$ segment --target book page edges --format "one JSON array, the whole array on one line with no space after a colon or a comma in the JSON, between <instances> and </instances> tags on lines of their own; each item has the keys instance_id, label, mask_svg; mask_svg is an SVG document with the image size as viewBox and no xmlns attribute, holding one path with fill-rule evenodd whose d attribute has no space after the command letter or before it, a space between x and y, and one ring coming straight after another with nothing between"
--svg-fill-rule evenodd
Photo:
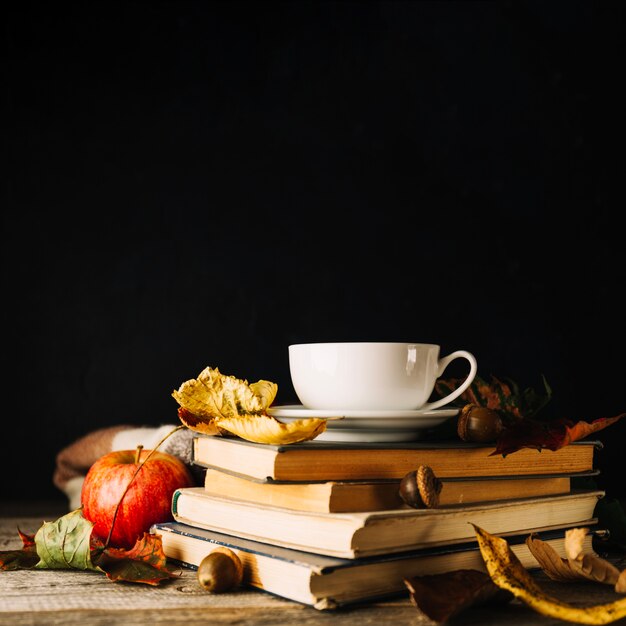
<instances>
[{"instance_id":1,"label":"book page edges","mask_svg":"<svg viewBox=\"0 0 626 626\"><path fill-rule=\"evenodd\" d=\"M353 569L358 566L393 561L411 560L425 556L455 553L470 550L479 551L478 545L475 540L438 546L433 546L396 553L387 553L357 560L302 551L219 532L175 521L155 523L149 531L153 534L182 535L196 542L211 545L221 545L270 559L282 560L320 575L327 574L338 569ZM537 533L537 537L544 541L564 539L566 530L570 527L566 525L555 528L541 528L515 533L507 533L501 536L506 536L509 545L523 544L532 531ZM606 536L607 530L593 528L598 522L597 518L591 518L582 525L591 527L587 538ZM197 568L201 559L187 563L190 567Z\"/></svg>"},{"instance_id":2,"label":"book page edges","mask_svg":"<svg viewBox=\"0 0 626 626\"><path fill-rule=\"evenodd\" d=\"M206 502L215 501L253 509L273 511L291 516L301 516L309 518L314 518L344 520L353 520L359 525L364 525L372 520L407 517L440 516L448 517L456 513L466 514L475 511L483 511L493 509L513 508L522 507L527 508L535 503L561 502L567 500L595 497L597 500L605 496L605 490L584 490L563 494L511 499L480 503L449 505L444 508L420 509L407 508L367 512L325 513L321 512L301 511L251 502L233 497L218 496L207 493L204 487L187 487L176 489L172 501L172 512L177 514L179 498L183 494Z\"/></svg>"},{"instance_id":3,"label":"book page edges","mask_svg":"<svg viewBox=\"0 0 626 626\"><path fill-rule=\"evenodd\" d=\"M452 449L482 448L486 450L495 450L495 446L478 443L464 442L455 439L443 440L427 440L412 442L386 443L376 443L372 442L362 443L327 442L313 440L305 442L285 445L281 444L269 444L252 442L237 438L198 434L194 438L208 438L235 445L272 451L272 453L280 453L303 449L338 449L342 450L347 448L362 449L374 449L387 448L399 450L406 449L429 449L433 448ZM604 447L601 440L581 439L570 443L567 445L580 446L591 445L599 449Z\"/></svg>"},{"instance_id":4,"label":"book page edges","mask_svg":"<svg viewBox=\"0 0 626 626\"><path fill-rule=\"evenodd\" d=\"M592 513L598 498L605 494L601 490L555 496L544 496L482 506L457 505L446 509L398 510L390 512L356 513L314 513L286 510L281 508L256 505L236 500L210 496L202 493L203 488L183 488L177 498L178 507L174 515L176 521L252 540L304 551L310 551L343 558L359 558L387 552L399 552L432 546L473 540L473 533L469 527L461 532L463 521L470 521L473 511L482 526L488 519L497 520L499 525L505 520L519 520L536 506L565 504L566 500L584 498L580 505L586 507L585 513L579 510L575 519L567 518L559 520L552 509L545 517L555 521L551 526L544 525L538 528L549 528L586 523ZM502 527L504 532L496 532L491 525L484 528L499 535L523 532L523 528L507 522ZM264 510L269 514L263 520L266 530L257 531L252 520L259 520L258 513ZM205 506L212 516L206 522L202 512ZM386 539L381 543L378 527L385 530ZM444 529L437 539L432 531L438 527ZM315 533L302 533L308 523ZM418 527L420 532L419 541L412 528ZM407 525L406 521L413 521L417 526ZM186 491L188 498L181 500ZM185 504L181 511L181 501ZM236 520L235 526L230 525Z\"/></svg>"}]
</instances>

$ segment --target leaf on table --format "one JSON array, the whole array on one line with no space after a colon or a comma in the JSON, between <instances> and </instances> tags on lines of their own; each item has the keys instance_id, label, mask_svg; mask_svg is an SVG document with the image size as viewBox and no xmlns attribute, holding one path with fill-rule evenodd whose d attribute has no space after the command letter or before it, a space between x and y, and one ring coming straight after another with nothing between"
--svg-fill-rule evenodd
<instances>
[{"instance_id":1,"label":"leaf on table","mask_svg":"<svg viewBox=\"0 0 626 626\"><path fill-rule=\"evenodd\" d=\"M28 534L24 533L18 528L18 533L23 543L23 547L26 548L34 547L35 545L35 535Z\"/></svg>"},{"instance_id":2,"label":"leaf on table","mask_svg":"<svg viewBox=\"0 0 626 626\"><path fill-rule=\"evenodd\" d=\"M548 544L539 539L532 533L526 540L526 544L544 572L548 577L559 582L592 581L606 584L615 585L620 574L619 570L611 563L594 554L583 554L583 542L588 532L588 528L574 528L565 531L565 551L568 558L563 558Z\"/></svg>"},{"instance_id":3,"label":"leaf on table","mask_svg":"<svg viewBox=\"0 0 626 626\"><path fill-rule=\"evenodd\" d=\"M91 560L91 548L90 539L94 524L84 518L79 508L61 517L54 522L45 522L35 535L36 550L41 560L36 564L36 568L47 569L65 569L98 570Z\"/></svg>"},{"instance_id":4,"label":"leaf on table","mask_svg":"<svg viewBox=\"0 0 626 626\"><path fill-rule=\"evenodd\" d=\"M531 533L525 542L531 553L547 576L553 580L561 582L570 582L582 579L572 570L567 559L562 558L551 545L538 538L536 533Z\"/></svg>"},{"instance_id":5,"label":"leaf on table","mask_svg":"<svg viewBox=\"0 0 626 626\"><path fill-rule=\"evenodd\" d=\"M143 583L157 586L161 581L179 576L176 572L179 568L170 567L163 551L161 535L144 533L143 537L137 540L134 547L129 550L114 548L107 548L94 559L110 580Z\"/></svg>"},{"instance_id":6,"label":"leaf on table","mask_svg":"<svg viewBox=\"0 0 626 626\"><path fill-rule=\"evenodd\" d=\"M594 625L608 624L626 616L626 598L607 604L584 607L571 605L545 593L523 566L511 549L505 539L493 535L473 524L481 553L488 572L494 583L502 589L507 589L535 611L549 617L566 621Z\"/></svg>"},{"instance_id":7,"label":"leaf on table","mask_svg":"<svg viewBox=\"0 0 626 626\"><path fill-rule=\"evenodd\" d=\"M129 550L113 548L104 548L103 543L92 535L93 524L83 517L81 509L77 509L52 522L44 522L35 535L27 535L18 530L24 546L21 550L0 551L0 568L6 570L26 569L35 567L39 569L75 569L104 572L112 581L123 581L156 585L162 581L176 576L175 572L178 568L170 567L164 554L160 535L151 535L147 533Z\"/></svg>"},{"instance_id":8,"label":"leaf on table","mask_svg":"<svg viewBox=\"0 0 626 626\"><path fill-rule=\"evenodd\" d=\"M574 528L566 531L565 536L565 550L570 568L582 578L605 584L616 585L620 572L614 565L598 556L593 554L585 554L583 551L583 543L585 536L588 532L588 528Z\"/></svg>"},{"instance_id":9,"label":"leaf on table","mask_svg":"<svg viewBox=\"0 0 626 626\"><path fill-rule=\"evenodd\" d=\"M18 527L18 534L22 540L23 546L21 549L17 549L4 551L0 551L0 569L5 570L29 569L35 566L39 560L34 539L34 535L30 535L23 533Z\"/></svg>"},{"instance_id":10,"label":"leaf on table","mask_svg":"<svg viewBox=\"0 0 626 626\"><path fill-rule=\"evenodd\" d=\"M508 602L514 597L511 593L496 586L485 572L468 569L462 569L454 571L433 575L414 576L403 580L410 593L411 602L423 613L432 620L441 623L458 614L469 607L490 604L503 604Z\"/></svg>"},{"instance_id":11,"label":"leaf on table","mask_svg":"<svg viewBox=\"0 0 626 626\"><path fill-rule=\"evenodd\" d=\"M573 442L606 428L624 417L626 413L622 413L614 417L606 418L599 418L590 422L580 421L576 422L566 419L551 420L547 423L529 419L524 419L508 426L498 436L495 449L491 454L506 456L523 448L544 449L555 451Z\"/></svg>"}]
</instances>

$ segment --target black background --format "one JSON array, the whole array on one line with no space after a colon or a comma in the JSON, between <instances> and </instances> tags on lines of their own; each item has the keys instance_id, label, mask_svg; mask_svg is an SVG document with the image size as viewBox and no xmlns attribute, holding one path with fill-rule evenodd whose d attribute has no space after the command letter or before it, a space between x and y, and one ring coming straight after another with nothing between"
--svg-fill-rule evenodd
<instances>
[{"instance_id":1,"label":"black background","mask_svg":"<svg viewBox=\"0 0 626 626\"><path fill-rule=\"evenodd\" d=\"M3 499L62 498L51 481L56 452L79 436L105 425L179 423L171 391L209 365L251 382L263 378L279 383L277 404L296 401L288 373L287 346L295 342L334 340L402 340L440 343L444 354L463 347L477 355L480 375L507 377L540 390L543 374L554 391L546 415L590 420L626 411L622 291L625 285L623 228L615 222L622 208L618 186L624 163L614 144L614 124L624 114L617 98L623 10L609 2L19 2L7 12L6 97L7 180L3 216L4 436L1 479ZM620 473L626 428L621 422L598 434L605 446L598 458L602 484L614 495L624 494Z\"/></svg>"}]
</instances>

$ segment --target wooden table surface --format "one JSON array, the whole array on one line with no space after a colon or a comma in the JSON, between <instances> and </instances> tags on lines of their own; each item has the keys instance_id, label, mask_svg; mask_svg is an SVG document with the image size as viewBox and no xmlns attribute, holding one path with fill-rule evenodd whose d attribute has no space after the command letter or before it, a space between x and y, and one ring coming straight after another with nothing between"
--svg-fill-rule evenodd
<instances>
[{"instance_id":1,"label":"wooden table surface","mask_svg":"<svg viewBox=\"0 0 626 626\"><path fill-rule=\"evenodd\" d=\"M260 626L294 624L301 626L331 625L335 626L414 625L434 624L413 606L407 596L393 600L331 611L321 611L259 591L243 589L231 593L210 594L202 590L197 583L194 571L185 569L180 577L156 586L112 582L103 574L94 572L49 570L0 571L0 623L16 626L39 624L49 626L79 624L83 626L121 624L128 625L203 624ZM496 609L471 608L452 620L448 624L486 626L537 626L562 625L566 622L543 617L516 600L510 604ZM563 600L583 606L613 601L619 597L606 585L586 583L569 584L555 583L538 573L534 576L546 591ZM17 531L18 526L23 532L35 533L43 521L54 521L58 516L32 515L6 516L7 507L3 507L5 517L0 517L0 550L22 547ZM625 626L626 618L612 623Z\"/></svg>"}]
</instances>

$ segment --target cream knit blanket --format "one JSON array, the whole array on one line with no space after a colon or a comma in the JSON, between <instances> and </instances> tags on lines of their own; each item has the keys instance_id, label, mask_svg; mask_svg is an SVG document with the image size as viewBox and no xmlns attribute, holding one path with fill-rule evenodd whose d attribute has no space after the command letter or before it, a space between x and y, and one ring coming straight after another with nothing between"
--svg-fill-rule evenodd
<instances>
[{"instance_id":1,"label":"cream knit blanket","mask_svg":"<svg viewBox=\"0 0 626 626\"><path fill-rule=\"evenodd\" d=\"M85 475L93 463L103 455L111 451L129 449L134 450L140 444L145 449L151 449L179 424L165 424L157 427L138 427L130 425L117 425L93 431L71 443L57 454L53 482L57 488L64 492L68 499L69 510L80 508L80 495ZM185 428L177 431L163 442L158 449L181 458L189 467L200 485L204 470L192 464L191 440L194 435L193 431Z\"/></svg>"}]
</instances>

